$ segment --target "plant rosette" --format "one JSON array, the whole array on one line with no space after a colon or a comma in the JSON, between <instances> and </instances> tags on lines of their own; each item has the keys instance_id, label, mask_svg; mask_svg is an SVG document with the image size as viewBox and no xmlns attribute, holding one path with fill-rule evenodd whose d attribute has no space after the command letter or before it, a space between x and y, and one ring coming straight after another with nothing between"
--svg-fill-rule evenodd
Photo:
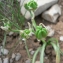
<instances>
[{"instance_id":1,"label":"plant rosette","mask_svg":"<svg viewBox=\"0 0 63 63\"><path fill-rule=\"evenodd\" d=\"M47 32L46 28L43 28L42 26L38 26L37 25L35 34L37 39L41 40L43 38L47 37L48 32Z\"/></svg>"}]
</instances>

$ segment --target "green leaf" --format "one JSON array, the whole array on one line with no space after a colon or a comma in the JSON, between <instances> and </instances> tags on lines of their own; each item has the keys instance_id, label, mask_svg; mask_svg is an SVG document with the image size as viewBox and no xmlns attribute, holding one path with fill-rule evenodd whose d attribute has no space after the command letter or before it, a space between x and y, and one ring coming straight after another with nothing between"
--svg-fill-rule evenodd
<instances>
[{"instance_id":1,"label":"green leaf","mask_svg":"<svg viewBox=\"0 0 63 63\"><path fill-rule=\"evenodd\" d=\"M52 41L51 44L53 47L56 53L56 63L60 63L60 51L56 44L55 45Z\"/></svg>"},{"instance_id":2,"label":"green leaf","mask_svg":"<svg viewBox=\"0 0 63 63\"><path fill-rule=\"evenodd\" d=\"M40 46L36 51L33 56L32 63L35 63L35 60L37 55L41 48Z\"/></svg>"},{"instance_id":3,"label":"green leaf","mask_svg":"<svg viewBox=\"0 0 63 63\"><path fill-rule=\"evenodd\" d=\"M44 63L44 52L46 47L46 43L45 42L42 46L41 50L40 59L40 63Z\"/></svg>"}]
</instances>

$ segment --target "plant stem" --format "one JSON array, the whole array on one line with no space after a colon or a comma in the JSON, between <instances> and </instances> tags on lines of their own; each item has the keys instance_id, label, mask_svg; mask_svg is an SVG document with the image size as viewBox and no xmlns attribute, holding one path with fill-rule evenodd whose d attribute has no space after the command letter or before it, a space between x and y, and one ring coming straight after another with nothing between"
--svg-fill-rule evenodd
<instances>
[{"instance_id":1,"label":"plant stem","mask_svg":"<svg viewBox=\"0 0 63 63\"><path fill-rule=\"evenodd\" d=\"M26 40L24 41L26 50L29 58L31 59L30 55L27 44L26 45Z\"/></svg>"},{"instance_id":2,"label":"plant stem","mask_svg":"<svg viewBox=\"0 0 63 63\"><path fill-rule=\"evenodd\" d=\"M34 19L35 16L33 11L32 10L30 11L31 17L32 26L35 30L36 28L36 23Z\"/></svg>"},{"instance_id":3,"label":"plant stem","mask_svg":"<svg viewBox=\"0 0 63 63\"><path fill-rule=\"evenodd\" d=\"M4 51L6 40L6 31L4 34L3 46L3 53Z\"/></svg>"},{"instance_id":4,"label":"plant stem","mask_svg":"<svg viewBox=\"0 0 63 63\"><path fill-rule=\"evenodd\" d=\"M45 40L42 39L41 41L44 43L45 43Z\"/></svg>"}]
</instances>

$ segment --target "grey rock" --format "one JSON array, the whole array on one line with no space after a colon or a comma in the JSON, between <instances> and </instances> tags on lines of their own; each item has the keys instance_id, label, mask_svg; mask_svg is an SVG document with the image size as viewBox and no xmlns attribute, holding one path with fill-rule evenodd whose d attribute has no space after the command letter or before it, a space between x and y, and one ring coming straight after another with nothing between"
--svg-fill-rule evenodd
<instances>
[{"instance_id":1,"label":"grey rock","mask_svg":"<svg viewBox=\"0 0 63 63\"><path fill-rule=\"evenodd\" d=\"M49 7L55 4L58 2L58 0L35 0L37 2L38 6L34 13L35 13L35 16L36 16L42 13L42 12L49 8ZM20 6L23 6L21 7L21 12L23 16L25 14L25 17L26 19L30 19L31 17L30 17L30 12L25 9L24 6L25 3L28 3L30 0L24 0L24 1L22 0L20 1ZM26 15L25 12L26 12ZM27 11L27 12L26 12Z\"/></svg>"},{"instance_id":2,"label":"grey rock","mask_svg":"<svg viewBox=\"0 0 63 63\"><path fill-rule=\"evenodd\" d=\"M32 55L36 52L32 50L30 53Z\"/></svg>"},{"instance_id":3,"label":"grey rock","mask_svg":"<svg viewBox=\"0 0 63 63\"><path fill-rule=\"evenodd\" d=\"M13 53L11 58L13 59L17 56Z\"/></svg>"},{"instance_id":4,"label":"grey rock","mask_svg":"<svg viewBox=\"0 0 63 63\"><path fill-rule=\"evenodd\" d=\"M2 63L2 59L0 57L0 63Z\"/></svg>"},{"instance_id":5,"label":"grey rock","mask_svg":"<svg viewBox=\"0 0 63 63\"><path fill-rule=\"evenodd\" d=\"M10 61L10 63L13 63L14 60L11 58Z\"/></svg>"},{"instance_id":6,"label":"grey rock","mask_svg":"<svg viewBox=\"0 0 63 63\"><path fill-rule=\"evenodd\" d=\"M44 18L44 19L53 23L56 23L57 22L57 18L61 15L61 6L58 4L54 4L56 5L53 5L50 9L46 11L42 14L42 18Z\"/></svg>"},{"instance_id":7,"label":"grey rock","mask_svg":"<svg viewBox=\"0 0 63 63\"><path fill-rule=\"evenodd\" d=\"M52 37L53 36L55 32L51 27L52 26L46 26L46 28L48 31L48 35L46 36Z\"/></svg>"},{"instance_id":8,"label":"grey rock","mask_svg":"<svg viewBox=\"0 0 63 63\"><path fill-rule=\"evenodd\" d=\"M9 58L4 58L3 61L3 63L9 63Z\"/></svg>"},{"instance_id":9,"label":"grey rock","mask_svg":"<svg viewBox=\"0 0 63 63\"><path fill-rule=\"evenodd\" d=\"M15 60L18 61L20 60L21 56L21 54L20 53L16 53Z\"/></svg>"},{"instance_id":10,"label":"grey rock","mask_svg":"<svg viewBox=\"0 0 63 63\"><path fill-rule=\"evenodd\" d=\"M26 63L31 63L31 60L29 59L24 62Z\"/></svg>"},{"instance_id":11,"label":"grey rock","mask_svg":"<svg viewBox=\"0 0 63 63\"><path fill-rule=\"evenodd\" d=\"M1 48L1 53L5 55L6 55L10 52L6 49Z\"/></svg>"},{"instance_id":12,"label":"grey rock","mask_svg":"<svg viewBox=\"0 0 63 63\"><path fill-rule=\"evenodd\" d=\"M14 32L9 32L9 36L13 35Z\"/></svg>"},{"instance_id":13,"label":"grey rock","mask_svg":"<svg viewBox=\"0 0 63 63\"><path fill-rule=\"evenodd\" d=\"M52 37L54 35L55 31L51 29L48 34L49 37Z\"/></svg>"},{"instance_id":14,"label":"grey rock","mask_svg":"<svg viewBox=\"0 0 63 63\"><path fill-rule=\"evenodd\" d=\"M60 41L63 41L63 36L60 36Z\"/></svg>"}]
</instances>

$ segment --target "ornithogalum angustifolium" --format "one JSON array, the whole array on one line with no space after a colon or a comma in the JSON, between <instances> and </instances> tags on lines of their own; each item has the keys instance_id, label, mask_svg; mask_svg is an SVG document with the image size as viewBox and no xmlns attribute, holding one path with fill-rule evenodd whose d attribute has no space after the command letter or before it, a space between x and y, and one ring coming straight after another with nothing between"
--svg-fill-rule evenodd
<instances>
[{"instance_id":1,"label":"ornithogalum angustifolium","mask_svg":"<svg viewBox=\"0 0 63 63\"><path fill-rule=\"evenodd\" d=\"M24 5L27 10L35 10L37 7L37 3L35 1L31 1L29 2Z\"/></svg>"},{"instance_id":2,"label":"ornithogalum angustifolium","mask_svg":"<svg viewBox=\"0 0 63 63\"><path fill-rule=\"evenodd\" d=\"M37 26L36 29L36 33L35 34L37 38L37 39L41 39L46 37L47 36L47 32L46 28L44 28L41 26Z\"/></svg>"}]
</instances>

